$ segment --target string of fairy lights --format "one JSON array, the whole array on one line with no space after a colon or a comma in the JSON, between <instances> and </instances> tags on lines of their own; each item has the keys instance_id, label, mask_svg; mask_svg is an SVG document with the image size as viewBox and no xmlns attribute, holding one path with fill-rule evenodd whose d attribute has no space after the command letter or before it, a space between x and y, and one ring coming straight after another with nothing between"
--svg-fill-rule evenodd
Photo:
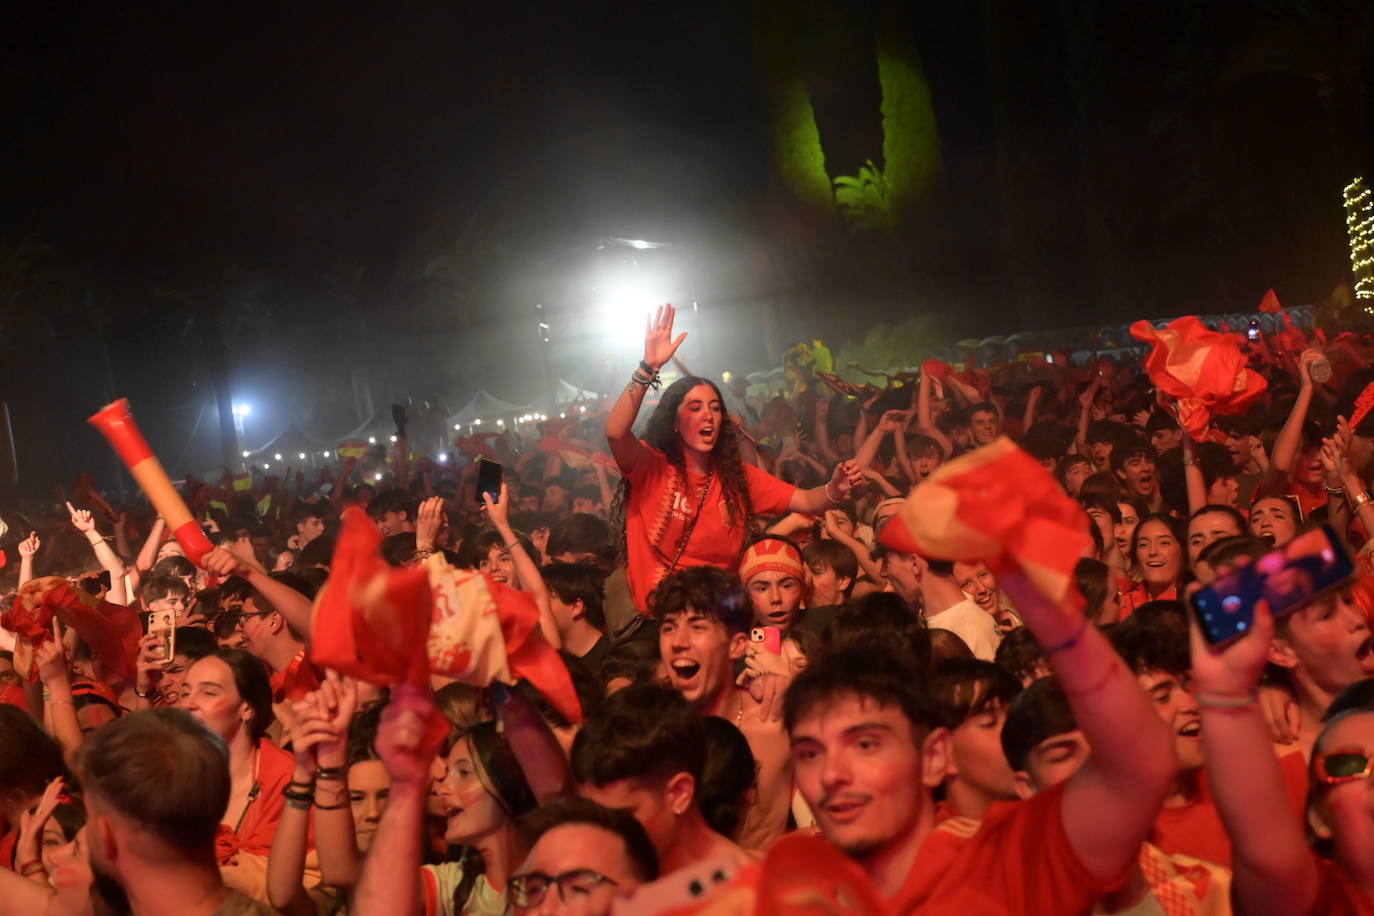
<instances>
[{"instance_id":1,"label":"string of fairy lights","mask_svg":"<svg viewBox=\"0 0 1374 916\"><path fill-rule=\"evenodd\" d=\"M1374 196L1362 177L1358 177L1345 187L1343 192L1354 284L1354 294L1357 299L1374 299ZM1365 311L1374 315L1374 305L1365 305Z\"/></svg>"}]
</instances>

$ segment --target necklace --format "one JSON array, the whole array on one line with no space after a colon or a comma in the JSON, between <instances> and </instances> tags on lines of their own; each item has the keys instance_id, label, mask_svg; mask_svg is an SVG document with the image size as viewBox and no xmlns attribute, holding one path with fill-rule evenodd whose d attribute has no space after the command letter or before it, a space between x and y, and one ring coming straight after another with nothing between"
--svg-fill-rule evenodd
<instances>
[{"instance_id":1,"label":"necklace","mask_svg":"<svg viewBox=\"0 0 1374 916\"><path fill-rule=\"evenodd\" d=\"M736 719L736 728L742 728L742 720L744 709L744 704L743 693L739 692L739 701Z\"/></svg>"}]
</instances>

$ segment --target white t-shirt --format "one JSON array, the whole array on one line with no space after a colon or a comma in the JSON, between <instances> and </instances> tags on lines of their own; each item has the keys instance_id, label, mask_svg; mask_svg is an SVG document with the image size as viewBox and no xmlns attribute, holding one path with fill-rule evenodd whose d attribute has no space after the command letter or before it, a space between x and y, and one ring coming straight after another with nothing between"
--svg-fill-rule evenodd
<instances>
[{"instance_id":1,"label":"white t-shirt","mask_svg":"<svg viewBox=\"0 0 1374 916\"><path fill-rule=\"evenodd\" d=\"M958 635L968 646L976 658L991 662L1002 637L994 618L972 600L966 599L935 615L926 617L928 629L946 629Z\"/></svg>"}]
</instances>

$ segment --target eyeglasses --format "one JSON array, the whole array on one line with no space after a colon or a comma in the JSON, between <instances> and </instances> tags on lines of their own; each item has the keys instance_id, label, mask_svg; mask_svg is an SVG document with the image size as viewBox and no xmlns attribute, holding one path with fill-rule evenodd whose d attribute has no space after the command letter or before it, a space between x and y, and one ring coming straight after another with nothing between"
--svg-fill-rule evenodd
<instances>
[{"instance_id":1,"label":"eyeglasses","mask_svg":"<svg viewBox=\"0 0 1374 916\"><path fill-rule=\"evenodd\" d=\"M561 902L571 904L592 893L602 884L617 886L617 882L591 869L578 869L552 876L537 872L513 876L509 882L510 900L514 906L522 908L537 906L543 899L549 887L556 884Z\"/></svg>"},{"instance_id":2,"label":"eyeglasses","mask_svg":"<svg viewBox=\"0 0 1374 916\"><path fill-rule=\"evenodd\" d=\"M1374 760L1369 751L1361 748L1342 748L1316 755L1312 764L1316 778L1323 784L1331 786L1368 778L1374 770Z\"/></svg>"}]
</instances>

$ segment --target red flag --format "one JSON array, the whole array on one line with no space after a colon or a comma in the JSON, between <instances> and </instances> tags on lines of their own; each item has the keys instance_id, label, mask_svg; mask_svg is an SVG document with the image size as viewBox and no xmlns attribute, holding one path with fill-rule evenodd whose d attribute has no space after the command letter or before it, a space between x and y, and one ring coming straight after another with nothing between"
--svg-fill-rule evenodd
<instances>
[{"instance_id":1,"label":"red flag","mask_svg":"<svg viewBox=\"0 0 1374 916\"><path fill-rule=\"evenodd\" d=\"M923 362L921 369L922 373L936 381L942 381L950 375L953 371L952 367L947 363L937 359L929 358Z\"/></svg>"},{"instance_id":2,"label":"red flag","mask_svg":"<svg viewBox=\"0 0 1374 916\"><path fill-rule=\"evenodd\" d=\"M1154 345L1145 362L1145 369L1160 394L1176 400L1179 424L1195 439L1202 440L1213 416L1242 414L1252 406L1266 388L1265 378L1248 368L1248 359L1230 337L1210 330L1195 316L1186 316L1170 322L1163 330L1157 330L1147 321L1138 321L1130 328L1134 338Z\"/></svg>"},{"instance_id":3,"label":"red flag","mask_svg":"<svg viewBox=\"0 0 1374 916\"><path fill-rule=\"evenodd\" d=\"M564 464L573 469L580 469L588 467L594 462L614 467L613 459L604 453L590 450L565 439L549 437L545 437L539 441L538 446L540 450L547 453L559 455Z\"/></svg>"},{"instance_id":4,"label":"red flag","mask_svg":"<svg viewBox=\"0 0 1374 916\"><path fill-rule=\"evenodd\" d=\"M882 527L879 539L883 544L901 552L945 560L986 562L996 572L1021 569L1053 600L1063 601L1073 587L1073 570L1079 558L1089 554L1092 547L1086 514L1044 467L1007 437L1000 437L992 443L945 464L911 492L898 514Z\"/></svg>"},{"instance_id":5,"label":"red flag","mask_svg":"<svg viewBox=\"0 0 1374 916\"><path fill-rule=\"evenodd\" d=\"M139 641L144 632L137 611L100 600L59 577L44 577L28 581L20 591L10 609L0 620L8 628L23 635L35 648L51 635L50 628L53 615L74 629L113 676L130 681L135 677Z\"/></svg>"}]
</instances>

